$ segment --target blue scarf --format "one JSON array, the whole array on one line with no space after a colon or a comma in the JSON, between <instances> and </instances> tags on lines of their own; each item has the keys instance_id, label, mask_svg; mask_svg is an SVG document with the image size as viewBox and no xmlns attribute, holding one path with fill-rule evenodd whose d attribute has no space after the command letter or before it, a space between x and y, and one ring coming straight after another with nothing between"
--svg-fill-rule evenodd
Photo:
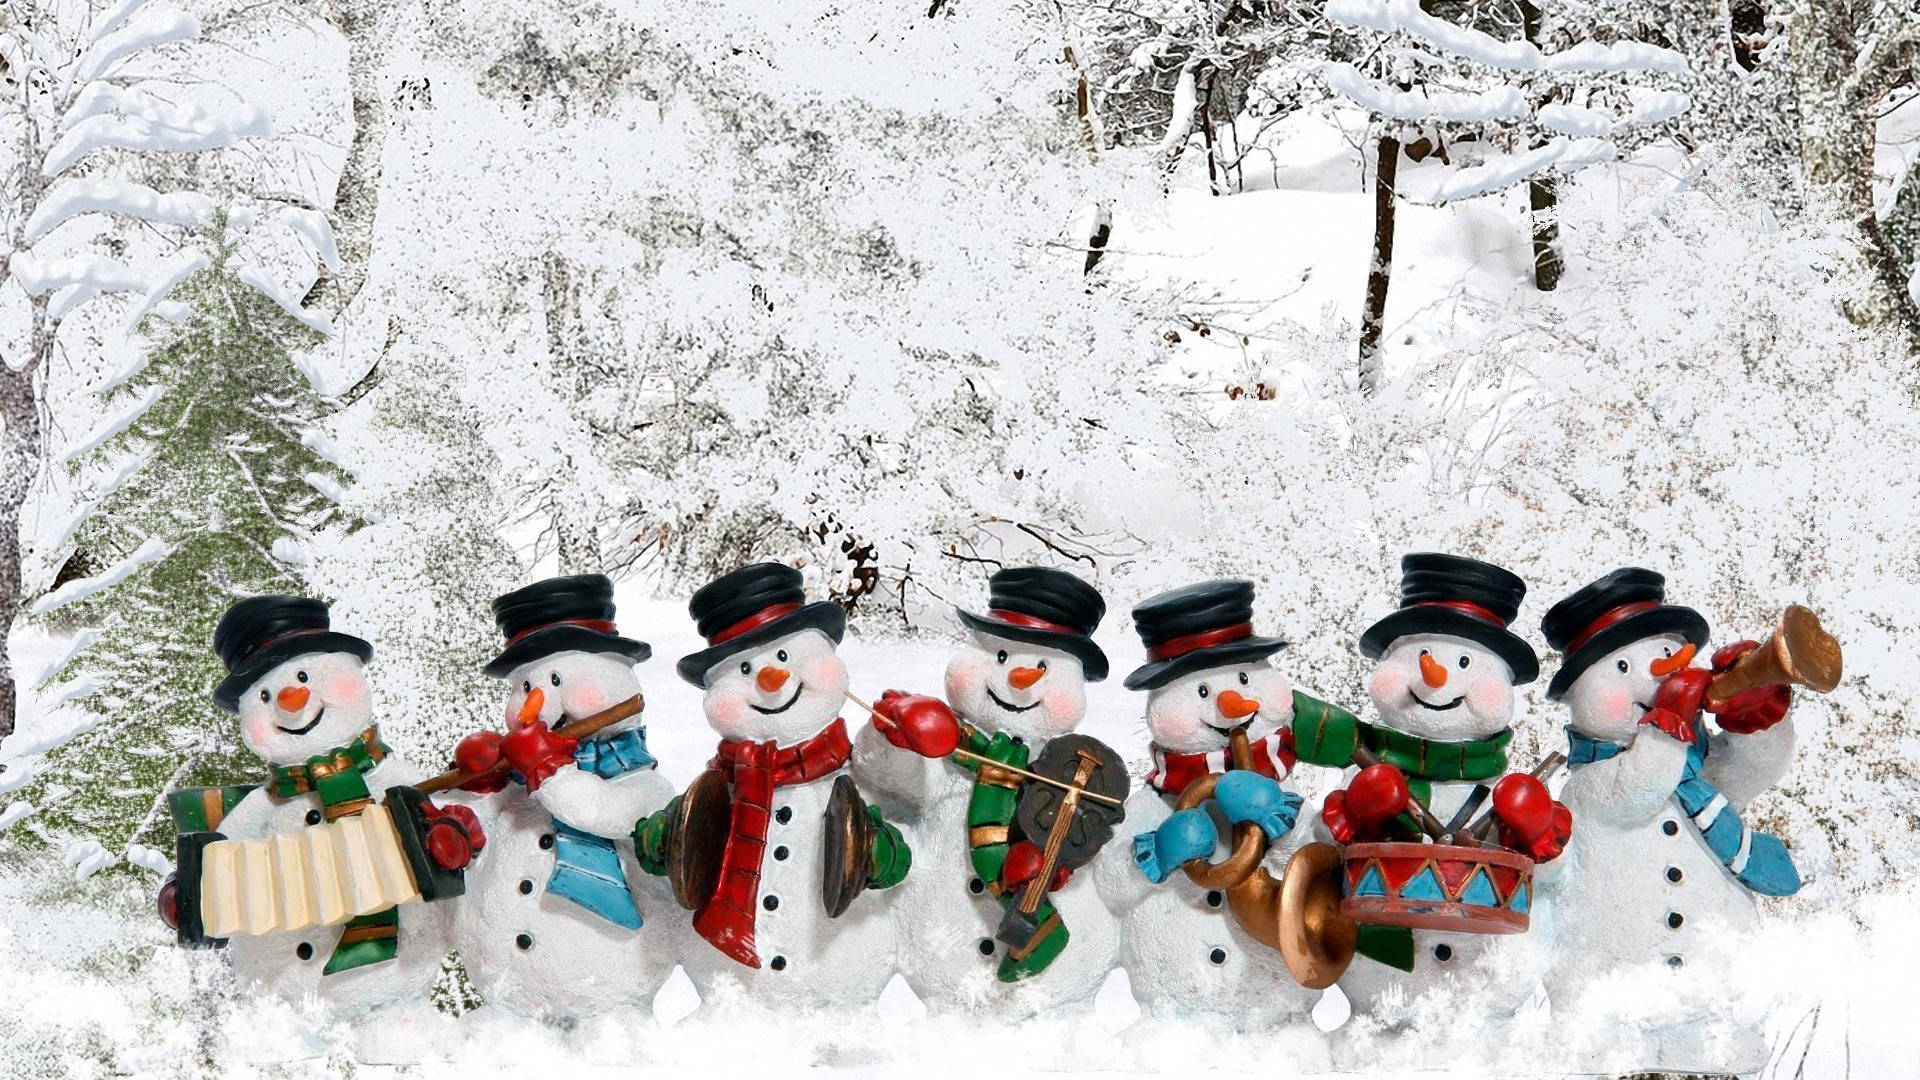
<instances>
[{"instance_id":1,"label":"blue scarf","mask_svg":"<svg viewBox=\"0 0 1920 1080\"><path fill-rule=\"evenodd\" d=\"M609 921L629 929L638 929L643 921L633 901L614 840L575 829L556 819L553 823L555 863L546 891L573 901ZM574 750L575 765L582 770L609 780L655 766L656 761L646 748L644 727L601 739L583 739Z\"/></svg>"},{"instance_id":2,"label":"blue scarf","mask_svg":"<svg viewBox=\"0 0 1920 1080\"><path fill-rule=\"evenodd\" d=\"M1704 776L1703 767L1710 745L1704 725L1695 724L1695 741L1689 746L1685 766L1673 796L1687 814L1689 823L1742 886L1759 895L1790 896L1800 889L1801 880L1783 843L1777 837L1748 830L1728 801ZM1567 728L1570 744L1568 765L1571 769L1608 759L1626 749L1623 745L1597 739Z\"/></svg>"}]
</instances>

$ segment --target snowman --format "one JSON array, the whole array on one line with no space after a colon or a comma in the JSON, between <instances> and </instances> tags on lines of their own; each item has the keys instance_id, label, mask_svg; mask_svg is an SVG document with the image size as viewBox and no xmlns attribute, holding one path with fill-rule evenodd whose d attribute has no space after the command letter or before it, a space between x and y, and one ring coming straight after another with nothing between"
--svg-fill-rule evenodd
<instances>
[{"instance_id":1,"label":"snowman","mask_svg":"<svg viewBox=\"0 0 1920 1080\"><path fill-rule=\"evenodd\" d=\"M506 682L506 736L490 731L471 734L456 749L454 766L478 777L462 786L483 796L475 801L494 843L458 906L456 937L465 965L484 999L514 1012L562 1025L619 1007L643 1015L674 965L668 942L642 928L649 918L670 916L670 900L658 883L639 873L629 838L636 822L659 809L673 793L648 750L635 665L651 655L647 644L618 635L610 579L596 574L551 578L499 597L491 605L507 646L483 671ZM591 718L613 721L575 740L567 729Z\"/></svg>"},{"instance_id":2,"label":"snowman","mask_svg":"<svg viewBox=\"0 0 1920 1080\"><path fill-rule=\"evenodd\" d=\"M1360 652L1376 662L1367 687L1379 721L1370 725L1336 709L1295 716L1293 732L1300 760L1336 768L1353 762L1356 745L1379 759L1326 799L1321 826L1337 843L1420 839L1408 816L1413 798L1423 802L1441 823L1455 828L1489 792L1503 842L1542 862L1560 854L1570 834L1571 818L1532 776L1505 775L1517 686L1537 678L1539 663L1531 647L1508 629L1526 590L1520 578L1495 565L1457 555L1417 553L1402 558L1402 605L1362 633ZM1549 915L1536 903L1530 933L1510 937L1364 926L1359 956L1338 983L1357 1013L1394 1026L1414 1021L1413 1005L1444 1009L1449 1016L1510 1016L1531 997L1548 957Z\"/></svg>"},{"instance_id":3,"label":"snowman","mask_svg":"<svg viewBox=\"0 0 1920 1080\"><path fill-rule=\"evenodd\" d=\"M1579 1019L1574 1029L1605 1033L1630 1025L1645 1044L1628 1044L1620 1068L1748 1073L1768 1060L1761 1032L1767 1001L1741 988L1766 984L1738 973L1759 925L1754 896L1789 896L1799 888L1799 876L1779 839L1747 828L1739 816L1750 801L1778 782L1790 763L1794 739L1788 686L1763 687L1717 702L1707 693L1708 680L1757 646L1747 640L1715 652L1710 670L1690 665L1708 639L1708 624L1695 610L1665 603L1664 577L1646 569L1623 567L1588 585L1554 606L1542 621L1547 640L1565 656L1547 695L1569 706L1570 774L1562 795L1580 822L1580 838L1556 900L1560 963L1549 978L1555 1010ZM1715 714L1719 732L1710 734L1699 714L1703 706Z\"/></svg>"},{"instance_id":4,"label":"snowman","mask_svg":"<svg viewBox=\"0 0 1920 1080\"><path fill-rule=\"evenodd\" d=\"M1279 877L1288 854L1280 845L1296 823L1301 799L1281 786L1295 763L1289 726L1297 699L1284 675L1269 661L1287 642L1252 634L1253 584L1246 581L1210 581L1161 594L1140 604L1131 613L1149 659L1125 680L1128 689L1144 690L1153 764L1145 784L1128 798L1127 831L1137 836L1130 851L1104 853L1098 879L1113 905L1126 912L1121 956L1139 1005L1156 1018L1216 1028L1311 1037L1295 1051L1324 1055L1321 1039L1301 1026L1319 995L1291 979L1280 953L1250 936L1228 909L1224 891L1201 887L1180 870L1182 863L1214 853L1222 825L1256 824L1268 849L1260 868ZM1222 776L1213 801L1222 823L1201 807L1175 813L1174 805L1186 788L1212 773ZM1236 763L1232 744L1235 733L1244 733L1250 759Z\"/></svg>"},{"instance_id":5,"label":"snowman","mask_svg":"<svg viewBox=\"0 0 1920 1080\"><path fill-rule=\"evenodd\" d=\"M860 893L891 887L904 878L911 858L899 831L864 804L848 776L852 745L839 714L850 680L835 647L844 634L844 610L832 602L806 603L799 570L777 563L759 563L729 573L695 592L688 607L709 647L678 661L681 678L703 689L705 718L723 740L702 779L636 830L642 865L651 873L702 883L701 894L681 898L695 908L691 927L698 937L679 958L707 1009L745 1001L785 1014L831 1005L866 1005L877 1001L891 975L897 937L882 898ZM838 913L829 913L827 895L840 902Z\"/></svg>"},{"instance_id":6,"label":"snowman","mask_svg":"<svg viewBox=\"0 0 1920 1080\"><path fill-rule=\"evenodd\" d=\"M332 630L326 606L315 599L260 595L232 605L216 626L213 645L229 672L212 694L215 704L239 715L241 742L272 770L262 785L247 792L217 823L219 833L230 839L262 839L358 814L391 787L418 782L421 771L388 751L372 718L371 691L364 669L373 649L365 640ZM407 1061L407 1044L435 1020L427 997L448 947L441 904L414 903L356 917L345 924L230 938L226 949L242 987L296 1003L318 998L354 1036L362 1061ZM477 849L484 843L470 816L454 810Z\"/></svg>"},{"instance_id":7,"label":"snowman","mask_svg":"<svg viewBox=\"0 0 1920 1080\"><path fill-rule=\"evenodd\" d=\"M897 813L914 838L916 867L895 905L902 939L901 974L930 1010L959 1013L992 1013L1004 1019L1086 1011L1116 960L1117 925L1089 877L1060 871L1035 918L1045 930L1025 946L1009 946L995 937L1005 912L1040 870L1045 838L1020 835L1014 812L1022 780L978 759L1026 769L1052 739L1075 730L1087 712L1086 684L1106 677L1109 661L1091 637L1106 609L1098 591L1071 573L1039 566L1003 569L990 576L987 613L956 612L971 635L946 665L946 702L889 691L876 703L873 723L859 730L854 761L878 802ZM949 756L958 747L977 757Z\"/></svg>"}]
</instances>

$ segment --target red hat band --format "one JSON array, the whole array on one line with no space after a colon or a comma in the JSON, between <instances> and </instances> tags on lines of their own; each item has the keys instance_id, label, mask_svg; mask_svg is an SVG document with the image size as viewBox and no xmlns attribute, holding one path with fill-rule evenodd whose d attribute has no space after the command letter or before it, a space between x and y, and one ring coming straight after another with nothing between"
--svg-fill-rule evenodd
<instances>
[{"instance_id":1,"label":"red hat band","mask_svg":"<svg viewBox=\"0 0 1920 1080\"><path fill-rule=\"evenodd\" d=\"M717 646L799 610L801 605L797 603L784 603L769 606L715 633L708 638L709 646Z\"/></svg>"},{"instance_id":2,"label":"red hat band","mask_svg":"<svg viewBox=\"0 0 1920 1080\"><path fill-rule=\"evenodd\" d=\"M1581 648L1604 630L1630 617L1656 608L1661 605L1655 601L1641 601L1621 605L1604 612L1576 637L1569 642L1564 652L1571 653Z\"/></svg>"},{"instance_id":3,"label":"red hat band","mask_svg":"<svg viewBox=\"0 0 1920 1080\"><path fill-rule=\"evenodd\" d=\"M1170 639L1154 646L1147 651L1148 658L1153 661L1166 661L1198 650L1252 637L1252 624L1243 622Z\"/></svg>"}]
</instances>

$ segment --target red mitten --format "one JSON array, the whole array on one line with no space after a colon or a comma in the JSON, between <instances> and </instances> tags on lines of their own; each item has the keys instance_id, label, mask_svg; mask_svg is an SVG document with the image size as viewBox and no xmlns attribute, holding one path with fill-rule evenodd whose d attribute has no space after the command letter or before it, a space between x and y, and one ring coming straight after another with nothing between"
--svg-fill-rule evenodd
<instances>
[{"instance_id":1,"label":"red mitten","mask_svg":"<svg viewBox=\"0 0 1920 1080\"><path fill-rule=\"evenodd\" d=\"M1683 743L1691 744L1695 737L1697 723L1712 674L1705 669L1688 667L1675 672L1662 680L1655 692L1653 707L1640 719L1640 724L1652 726Z\"/></svg>"},{"instance_id":2,"label":"red mitten","mask_svg":"<svg viewBox=\"0 0 1920 1080\"><path fill-rule=\"evenodd\" d=\"M444 870L463 870L486 845L486 838L476 815L468 807L457 805L440 807L426 801L422 806L422 815L425 820L425 845L429 856Z\"/></svg>"},{"instance_id":3,"label":"red mitten","mask_svg":"<svg viewBox=\"0 0 1920 1080\"><path fill-rule=\"evenodd\" d=\"M1691 745L1695 736L1694 725L1670 709L1654 708L1645 713L1638 722L1642 725L1653 727L1684 744Z\"/></svg>"},{"instance_id":4,"label":"red mitten","mask_svg":"<svg viewBox=\"0 0 1920 1080\"><path fill-rule=\"evenodd\" d=\"M1346 845L1356 841L1356 832L1354 824L1345 807L1346 794L1344 790L1335 790L1325 797L1321 814L1322 821L1327 827L1332 838L1337 844Z\"/></svg>"},{"instance_id":5,"label":"red mitten","mask_svg":"<svg viewBox=\"0 0 1920 1080\"><path fill-rule=\"evenodd\" d=\"M1501 778L1492 789L1493 811L1504 826L1525 841L1530 842L1546 833L1551 828L1555 804L1544 783L1531 775L1516 773Z\"/></svg>"},{"instance_id":6,"label":"red mitten","mask_svg":"<svg viewBox=\"0 0 1920 1080\"><path fill-rule=\"evenodd\" d=\"M1708 700L1707 707L1715 714L1721 728L1734 734L1750 734L1771 728L1783 720L1791 704L1791 688L1786 684L1753 688L1723 701ZM1757 642L1746 640L1725 646L1715 652L1711 661L1713 673L1718 674L1731 669L1740 658L1759 647Z\"/></svg>"},{"instance_id":7,"label":"red mitten","mask_svg":"<svg viewBox=\"0 0 1920 1080\"><path fill-rule=\"evenodd\" d=\"M452 766L461 772L468 774L473 778L459 785L462 789L482 793L492 793L502 790L509 781L505 770L488 775L502 760L501 751L502 735L493 731L481 731L466 736L455 748Z\"/></svg>"},{"instance_id":8,"label":"red mitten","mask_svg":"<svg viewBox=\"0 0 1920 1080\"><path fill-rule=\"evenodd\" d=\"M1552 802L1547 829L1531 839L1527 839L1508 826L1503 819L1501 825L1501 844L1513 850L1520 851L1536 862L1548 862L1562 854L1571 836L1572 818L1570 810L1561 803Z\"/></svg>"},{"instance_id":9,"label":"red mitten","mask_svg":"<svg viewBox=\"0 0 1920 1080\"><path fill-rule=\"evenodd\" d=\"M961 731L957 717L944 702L930 696L911 695L889 690L874 705L875 725L892 745L931 758L945 757L958 747Z\"/></svg>"},{"instance_id":10,"label":"red mitten","mask_svg":"<svg viewBox=\"0 0 1920 1080\"><path fill-rule=\"evenodd\" d=\"M1031 881L1040 871L1044 859L1041 847L1030 841L1020 841L1010 847L1000 875L1002 889L1009 892ZM1072 872L1068 867L1057 867L1047 891L1056 891L1064 886L1070 878Z\"/></svg>"},{"instance_id":11,"label":"red mitten","mask_svg":"<svg viewBox=\"0 0 1920 1080\"><path fill-rule=\"evenodd\" d=\"M1345 809L1360 830L1386 822L1406 811L1410 802L1410 791L1405 774L1396 766L1382 762L1360 770L1346 787Z\"/></svg>"},{"instance_id":12,"label":"red mitten","mask_svg":"<svg viewBox=\"0 0 1920 1080\"><path fill-rule=\"evenodd\" d=\"M524 776L528 791L535 791L560 768L573 763L573 752L579 740L552 732L543 721L535 720L518 726L501 740L501 749L510 767Z\"/></svg>"}]
</instances>

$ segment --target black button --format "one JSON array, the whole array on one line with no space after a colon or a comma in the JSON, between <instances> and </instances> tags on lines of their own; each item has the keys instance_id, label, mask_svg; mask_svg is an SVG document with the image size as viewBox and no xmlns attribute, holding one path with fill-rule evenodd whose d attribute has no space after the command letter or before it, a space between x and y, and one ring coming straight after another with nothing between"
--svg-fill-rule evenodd
<instances>
[{"instance_id":1,"label":"black button","mask_svg":"<svg viewBox=\"0 0 1920 1080\"><path fill-rule=\"evenodd\" d=\"M531 894L534 888L534 882L530 879L524 879L520 881L518 888L521 895L527 895Z\"/></svg>"},{"instance_id":2,"label":"black button","mask_svg":"<svg viewBox=\"0 0 1920 1080\"><path fill-rule=\"evenodd\" d=\"M1668 956L1666 960L1669 967L1678 968L1682 966L1684 962L1682 956L1677 954Z\"/></svg>"},{"instance_id":3,"label":"black button","mask_svg":"<svg viewBox=\"0 0 1920 1080\"><path fill-rule=\"evenodd\" d=\"M787 961L785 957L776 955L771 960L769 964L770 968L774 971L784 971L787 965Z\"/></svg>"},{"instance_id":4,"label":"black button","mask_svg":"<svg viewBox=\"0 0 1920 1080\"><path fill-rule=\"evenodd\" d=\"M1676 821L1670 819L1663 822L1661 827L1664 834L1668 836L1676 835L1678 831L1678 825Z\"/></svg>"},{"instance_id":5,"label":"black button","mask_svg":"<svg viewBox=\"0 0 1920 1080\"><path fill-rule=\"evenodd\" d=\"M1677 867L1670 866L1666 869L1665 874L1666 878L1669 882L1676 883L1680 882L1683 876L1682 871Z\"/></svg>"},{"instance_id":6,"label":"black button","mask_svg":"<svg viewBox=\"0 0 1920 1080\"><path fill-rule=\"evenodd\" d=\"M766 910L771 911L776 910L779 906L780 901L778 897L774 895L769 895L763 898L763 906Z\"/></svg>"},{"instance_id":7,"label":"black button","mask_svg":"<svg viewBox=\"0 0 1920 1080\"><path fill-rule=\"evenodd\" d=\"M1227 958L1227 954L1225 950L1220 948L1213 948L1208 955L1209 961L1216 966L1225 964Z\"/></svg>"},{"instance_id":8,"label":"black button","mask_svg":"<svg viewBox=\"0 0 1920 1080\"><path fill-rule=\"evenodd\" d=\"M783 845L776 847L773 851L773 858L777 861L784 861L790 856L790 849Z\"/></svg>"},{"instance_id":9,"label":"black button","mask_svg":"<svg viewBox=\"0 0 1920 1080\"><path fill-rule=\"evenodd\" d=\"M516 936L515 941L516 946L522 950L529 950L533 944L533 939L531 935L526 933L521 933Z\"/></svg>"},{"instance_id":10,"label":"black button","mask_svg":"<svg viewBox=\"0 0 1920 1080\"><path fill-rule=\"evenodd\" d=\"M1434 946L1433 952L1436 960L1443 963L1450 961L1454 952L1449 944L1439 943Z\"/></svg>"},{"instance_id":11,"label":"black button","mask_svg":"<svg viewBox=\"0 0 1920 1080\"><path fill-rule=\"evenodd\" d=\"M1221 906L1224 900L1223 893L1217 890L1209 890L1205 896L1205 902L1210 907L1217 908Z\"/></svg>"},{"instance_id":12,"label":"black button","mask_svg":"<svg viewBox=\"0 0 1920 1080\"><path fill-rule=\"evenodd\" d=\"M1670 912L1667 917L1666 922L1670 929L1679 929L1684 924L1684 918L1679 912Z\"/></svg>"},{"instance_id":13,"label":"black button","mask_svg":"<svg viewBox=\"0 0 1920 1080\"><path fill-rule=\"evenodd\" d=\"M785 824L791 821L792 815L792 809L788 806L783 806L778 808L775 814L775 819L778 823Z\"/></svg>"},{"instance_id":14,"label":"black button","mask_svg":"<svg viewBox=\"0 0 1920 1080\"><path fill-rule=\"evenodd\" d=\"M983 938L978 943L978 949L982 956L992 956L995 951L995 945L993 940L989 938Z\"/></svg>"},{"instance_id":15,"label":"black button","mask_svg":"<svg viewBox=\"0 0 1920 1080\"><path fill-rule=\"evenodd\" d=\"M552 834L542 834L539 838L538 845L542 850L551 849L554 845L555 839Z\"/></svg>"},{"instance_id":16,"label":"black button","mask_svg":"<svg viewBox=\"0 0 1920 1080\"><path fill-rule=\"evenodd\" d=\"M296 956L303 961L311 959L314 953L313 947L310 943L302 942L296 948Z\"/></svg>"},{"instance_id":17,"label":"black button","mask_svg":"<svg viewBox=\"0 0 1920 1080\"><path fill-rule=\"evenodd\" d=\"M323 819L323 815L321 811L316 809L308 811L305 816L305 821L307 825L311 826L320 824Z\"/></svg>"},{"instance_id":18,"label":"black button","mask_svg":"<svg viewBox=\"0 0 1920 1080\"><path fill-rule=\"evenodd\" d=\"M1021 736L1015 735L1011 737L1012 746L1025 746L1024 740Z\"/></svg>"},{"instance_id":19,"label":"black button","mask_svg":"<svg viewBox=\"0 0 1920 1080\"><path fill-rule=\"evenodd\" d=\"M969 880L967 888L971 894L978 895L982 894L985 890L984 882L979 877L974 877Z\"/></svg>"}]
</instances>

